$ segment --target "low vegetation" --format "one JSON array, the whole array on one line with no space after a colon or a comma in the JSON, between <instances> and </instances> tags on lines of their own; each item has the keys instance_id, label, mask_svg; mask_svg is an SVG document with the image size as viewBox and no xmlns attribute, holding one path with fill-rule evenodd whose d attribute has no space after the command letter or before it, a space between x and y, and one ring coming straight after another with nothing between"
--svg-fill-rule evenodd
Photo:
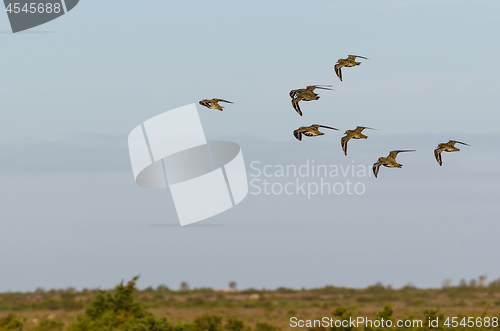
<instances>
[{"instance_id":1,"label":"low vegetation","mask_svg":"<svg viewBox=\"0 0 500 331\"><path fill-rule=\"evenodd\" d=\"M185 281L179 290L173 290L163 285L142 290L136 288L137 276L126 284L122 283L112 290L78 290L72 289L46 291L42 289L27 293L0 293L0 331L14 330L19 331L147 331L281 331L295 329L290 326L290 318L295 317L300 320L320 320L325 317L340 321L361 316L375 320L421 319L423 324L403 329L408 331L441 330L500 330L498 326L476 326L472 328L461 325L451 326L443 325L447 317L456 317L459 322L465 317L483 318L500 317L500 281L495 281L485 285L481 280L453 286L444 282L442 289L419 289L410 285L397 289L379 284L363 289L354 289L330 286L314 289L301 289L279 288L275 290L246 289L238 291L235 282L231 282L228 290L219 291L207 288L191 289ZM396 327L346 326L325 326L320 324L302 328L312 331L396 331L403 330ZM439 323L433 326L428 322L439 317Z\"/></svg>"}]
</instances>

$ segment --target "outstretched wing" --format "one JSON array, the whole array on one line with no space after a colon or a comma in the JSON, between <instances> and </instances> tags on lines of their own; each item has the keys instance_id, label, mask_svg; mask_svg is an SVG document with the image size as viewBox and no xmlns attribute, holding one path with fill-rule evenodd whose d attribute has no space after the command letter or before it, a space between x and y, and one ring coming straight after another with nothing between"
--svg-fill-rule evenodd
<instances>
[{"instance_id":1,"label":"outstretched wing","mask_svg":"<svg viewBox=\"0 0 500 331\"><path fill-rule=\"evenodd\" d=\"M308 89L312 89L313 90L317 88L317 89L332 90L330 87L332 87L332 85L314 85L312 86L307 86Z\"/></svg>"},{"instance_id":2,"label":"outstretched wing","mask_svg":"<svg viewBox=\"0 0 500 331\"><path fill-rule=\"evenodd\" d=\"M332 127L316 124L312 125L315 126L324 128L326 128L334 130L335 130L339 131L337 130L340 130Z\"/></svg>"},{"instance_id":3,"label":"outstretched wing","mask_svg":"<svg viewBox=\"0 0 500 331\"><path fill-rule=\"evenodd\" d=\"M367 58L362 56L356 55L348 55L348 59L347 57L348 60L352 60L354 61L357 57L365 59L369 59Z\"/></svg>"},{"instance_id":4,"label":"outstretched wing","mask_svg":"<svg viewBox=\"0 0 500 331\"><path fill-rule=\"evenodd\" d=\"M340 80L341 82L342 80L342 75L341 68L345 65L339 64L335 64L334 69L336 74Z\"/></svg>"},{"instance_id":5,"label":"outstretched wing","mask_svg":"<svg viewBox=\"0 0 500 331\"><path fill-rule=\"evenodd\" d=\"M397 154L401 151L392 151L390 152L388 157L396 158Z\"/></svg>"},{"instance_id":6,"label":"outstretched wing","mask_svg":"<svg viewBox=\"0 0 500 331\"><path fill-rule=\"evenodd\" d=\"M218 101L217 102L234 103L233 102L222 99L214 99Z\"/></svg>"},{"instance_id":7,"label":"outstretched wing","mask_svg":"<svg viewBox=\"0 0 500 331\"><path fill-rule=\"evenodd\" d=\"M393 150L395 151L391 151L388 157L394 158L395 159L398 153L403 152L412 152L416 150Z\"/></svg>"},{"instance_id":8,"label":"outstretched wing","mask_svg":"<svg viewBox=\"0 0 500 331\"><path fill-rule=\"evenodd\" d=\"M210 104L209 100L204 99L204 100L199 101L199 104L208 108L210 108Z\"/></svg>"},{"instance_id":9,"label":"outstretched wing","mask_svg":"<svg viewBox=\"0 0 500 331\"><path fill-rule=\"evenodd\" d=\"M299 140L300 142L302 138L302 131L298 129L296 131L295 129L293 133L295 137L295 138Z\"/></svg>"},{"instance_id":10,"label":"outstretched wing","mask_svg":"<svg viewBox=\"0 0 500 331\"><path fill-rule=\"evenodd\" d=\"M373 172L376 179L379 171L379 169L382 164L383 163L377 162L375 164L374 162L372 169L373 167Z\"/></svg>"},{"instance_id":11,"label":"outstretched wing","mask_svg":"<svg viewBox=\"0 0 500 331\"><path fill-rule=\"evenodd\" d=\"M469 146L471 145L469 145L466 143L465 143L458 141L450 140L449 143L453 143L453 146L456 142L457 143Z\"/></svg>"},{"instance_id":12,"label":"outstretched wing","mask_svg":"<svg viewBox=\"0 0 500 331\"><path fill-rule=\"evenodd\" d=\"M300 116L302 116L302 110L301 112L298 102L301 100L299 99L292 99L292 105L293 107Z\"/></svg>"},{"instance_id":13,"label":"outstretched wing","mask_svg":"<svg viewBox=\"0 0 500 331\"><path fill-rule=\"evenodd\" d=\"M364 129L376 130L378 129L371 128L369 127L357 126L355 130L356 131L362 132Z\"/></svg>"},{"instance_id":14,"label":"outstretched wing","mask_svg":"<svg viewBox=\"0 0 500 331\"><path fill-rule=\"evenodd\" d=\"M442 148L438 148L434 150L434 155L439 165L442 166L442 163L441 154L443 150Z\"/></svg>"},{"instance_id":15,"label":"outstretched wing","mask_svg":"<svg viewBox=\"0 0 500 331\"><path fill-rule=\"evenodd\" d=\"M342 149L345 155L347 155L347 144L348 142L351 138L351 136L347 135L341 138L341 143Z\"/></svg>"}]
</instances>

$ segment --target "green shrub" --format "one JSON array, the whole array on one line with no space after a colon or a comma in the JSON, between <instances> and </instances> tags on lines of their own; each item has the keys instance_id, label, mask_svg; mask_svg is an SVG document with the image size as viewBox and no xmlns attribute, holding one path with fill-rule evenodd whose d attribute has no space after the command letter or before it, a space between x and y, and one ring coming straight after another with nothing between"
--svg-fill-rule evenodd
<instances>
[{"instance_id":1,"label":"green shrub","mask_svg":"<svg viewBox=\"0 0 500 331\"><path fill-rule=\"evenodd\" d=\"M194 307L198 306L202 306L206 302L203 298L199 297L188 297L186 300L186 305L189 306Z\"/></svg>"},{"instance_id":2,"label":"green shrub","mask_svg":"<svg viewBox=\"0 0 500 331\"><path fill-rule=\"evenodd\" d=\"M342 307L337 307L333 312L333 316L338 317L338 319L342 321L345 320L349 320L353 315L356 309L355 307L351 306L340 306ZM336 327L338 326L334 326L330 328L333 331L353 331L355 328L351 326L343 327L345 326Z\"/></svg>"},{"instance_id":3,"label":"green shrub","mask_svg":"<svg viewBox=\"0 0 500 331\"><path fill-rule=\"evenodd\" d=\"M0 319L0 331L21 331L23 328L23 323L24 321L20 318L13 314L10 314L5 317L1 318Z\"/></svg>"},{"instance_id":4,"label":"green shrub","mask_svg":"<svg viewBox=\"0 0 500 331\"><path fill-rule=\"evenodd\" d=\"M43 319L39 324L34 330L35 331L62 331L64 327L64 323L60 320L58 319Z\"/></svg>"},{"instance_id":5,"label":"green shrub","mask_svg":"<svg viewBox=\"0 0 500 331\"><path fill-rule=\"evenodd\" d=\"M275 326L264 322L265 323L257 323L255 327L255 331L277 331L281 329Z\"/></svg>"},{"instance_id":6,"label":"green shrub","mask_svg":"<svg viewBox=\"0 0 500 331\"><path fill-rule=\"evenodd\" d=\"M213 315L206 314L202 316L195 319L194 322L195 330L198 331L222 331L222 317L220 317Z\"/></svg>"},{"instance_id":7,"label":"green shrub","mask_svg":"<svg viewBox=\"0 0 500 331\"><path fill-rule=\"evenodd\" d=\"M373 296L360 296L358 297L357 297L356 301L360 303L364 303L376 301L375 300Z\"/></svg>"},{"instance_id":8,"label":"green shrub","mask_svg":"<svg viewBox=\"0 0 500 331\"><path fill-rule=\"evenodd\" d=\"M424 312L425 317L424 318L424 325L425 329L430 330L443 330L444 315L443 314L439 314L439 310L435 309L426 309ZM439 319L437 328L436 326L431 326L430 322L436 320L437 318Z\"/></svg>"},{"instance_id":9,"label":"green shrub","mask_svg":"<svg viewBox=\"0 0 500 331\"><path fill-rule=\"evenodd\" d=\"M224 329L227 331L247 331L250 329L249 328L245 326L244 322L235 318L229 318L225 325L224 324Z\"/></svg>"},{"instance_id":10,"label":"green shrub","mask_svg":"<svg viewBox=\"0 0 500 331\"><path fill-rule=\"evenodd\" d=\"M123 282L112 291L99 291L87 307L84 313L78 315L76 321L70 324L67 331L112 331L116 330L133 331L173 331L172 325L165 319L155 319L153 315L147 311L145 305L136 300L136 282L139 277L135 277L124 286Z\"/></svg>"}]
</instances>

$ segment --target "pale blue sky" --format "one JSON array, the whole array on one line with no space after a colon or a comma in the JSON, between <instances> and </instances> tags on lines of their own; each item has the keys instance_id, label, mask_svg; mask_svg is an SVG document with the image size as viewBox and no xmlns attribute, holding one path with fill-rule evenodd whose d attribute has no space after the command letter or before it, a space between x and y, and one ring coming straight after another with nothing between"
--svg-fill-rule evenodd
<instances>
[{"instance_id":1,"label":"pale blue sky","mask_svg":"<svg viewBox=\"0 0 500 331\"><path fill-rule=\"evenodd\" d=\"M444 278L467 279L486 273L490 279L500 277L500 268L494 262L498 248L499 151L500 59L498 1L318 1L311 5L301 1L255 1L244 3L229 1L136 2L127 0L117 3L83 0L68 15L24 33L11 34L6 14L0 16L1 61L0 96L2 101L0 141L0 191L2 228L0 232L0 290L32 290L38 287L111 287L122 279L141 274L140 287L164 283L176 289L182 280L194 286L226 287L228 282L235 279L240 287L365 286L380 281L399 287L411 281L418 286L439 286ZM148 226L153 224L178 222L169 191L147 190L134 185L128 157L126 136L138 123L171 109L214 96L236 102L222 112L199 108L207 138L236 141L241 145L246 163L303 164L307 159L326 164L371 164L392 149L417 149L416 153L397 156L404 169L381 169L379 179L367 178L365 196L318 196L308 200L298 196L248 196L239 206L205 222L224 226L180 228ZM351 142L348 158L340 152L340 132L298 142L292 137L293 128L314 123L329 125L345 130L362 124L382 130L369 132L369 140ZM297 116L290 103L289 90L315 84L333 84L334 91L320 91L321 100L302 104L303 117ZM443 168L436 164L431 151L439 143L451 139L468 142L461 152L443 155ZM335 61L351 53L369 57L358 67L345 69L341 83L332 71Z\"/></svg>"}]
</instances>

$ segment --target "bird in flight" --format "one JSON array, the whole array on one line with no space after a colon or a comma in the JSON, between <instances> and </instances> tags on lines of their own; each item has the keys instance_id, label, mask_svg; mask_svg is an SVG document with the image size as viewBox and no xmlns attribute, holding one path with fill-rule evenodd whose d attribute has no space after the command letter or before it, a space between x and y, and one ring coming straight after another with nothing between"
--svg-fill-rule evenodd
<instances>
[{"instance_id":1,"label":"bird in flight","mask_svg":"<svg viewBox=\"0 0 500 331\"><path fill-rule=\"evenodd\" d=\"M347 155L347 144L350 139L365 139L369 138L361 132L365 129L367 129L376 130L368 127L358 126L353 130L349 130L345 131L345 136L341 138L341 144L344 154Z\"/></svg>"},{"instance_id":2,"label":"bird in flight","mask_svg":"<svg viewBox=\"0 0 500 331\"><path fill-rule=\"evenodd\" d=\"M443 151L447 152L451 152L460 151L460 149L453 146L457 143L469 146L468 144L462 142L451 140L447 143L442 143L438 144L438 147L434 150L434 154L437 161L440 166L442 166L442 163L441 154Z\"/></svg>"},{"instance_id":3,"label":"bird in flight","mask_svg":"<svg viewBox=\"0 0 500 331\"><path fill-rule=\"evenodd\" d=\"M368 59L368 58L362 56L354 55L348 55L347 59L339 59L335 65L334 68L335 72L340 80L341 82L342 80L342 75L341 68L344 67L352 67L357 66L361 64L361 62L357 62L355 61L359 56L359 58Z\"/></svg>"},{"instance_id":4,"label":"bird in flight","mask_svg":"<svg viewBox=\"0 0 500 331\"><path fill-rule=\"evenodd\" d=\"M308 86L304 89L299 89L290 91L290 96L292 99L292 105L299 115L302 116L302 111L301 111L298 103L301 101L306 101L317 100L320 98L318 94L314 93L314 91L317 87L319 89L332 90L330 85L314 85L312 86Z\"/></svg>"},{"instance_id":5,"label":"bird in flight","mask_svg":"<svg viewBox=\"0 0 500 331\"><path fill-rule=\"evenodd\" d=\"M210 100L206 99L199 101L199 104L206 107L210 109L217 109L221 111L223 111L223 107L219 105L219 102L232 103L234 103L226 100L221 99L217 99L215 98Z\"/></svg>"},{"instance_id":6,"label":"bird in flight","mask_svg":"<svg viewBox=\"0 0 500 331\"><path fill-rule=\"evenodd\" d=\"M378 174L380 166L382 166L394 168L401 168L403 165L396 162L396 156L401 152L412 152L416 150L395 150L390 152L390 154L386 157L379 157L378 161L377 162L373 164L373 172L376 179Z\"/></svg>"},{"instance_id":7,"label":"bird in flight","mask_svg":"<svg viewBox=\"0 0 500 331\"><path fill-rule=\"evenodd\" d=\"M313 125L306 127L301 127L294 131L293 133L297 140L301 141L303 135L311 137L315 136L324 135L324 133L320 132L319 129L320 127L334 130L338 130L338 129L331 127L322 125L314 124Z\"/></svg>"}]
</instances>

